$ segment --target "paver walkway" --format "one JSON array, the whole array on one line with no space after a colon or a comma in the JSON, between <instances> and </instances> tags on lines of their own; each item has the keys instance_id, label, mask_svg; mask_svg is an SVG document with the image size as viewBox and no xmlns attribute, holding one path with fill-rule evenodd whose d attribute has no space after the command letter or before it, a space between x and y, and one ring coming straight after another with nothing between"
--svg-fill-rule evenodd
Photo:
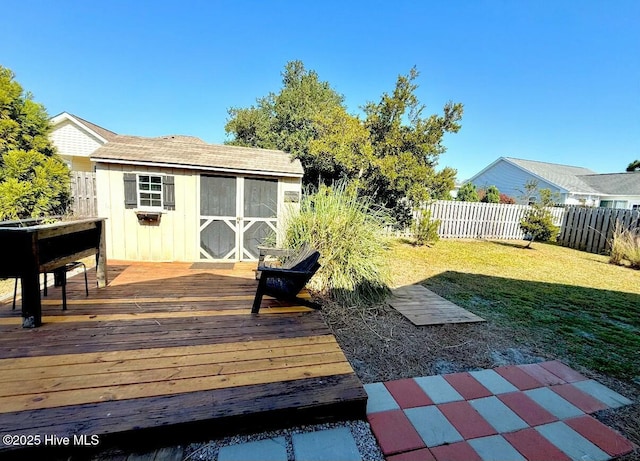
<instances>
[{"instance_id":1,"label":"paver walkway","mask_svg":"<svg viewBox=\"0 0 640 461\"><path fill-rule=\"evenodd\" d=\"M449 461L583 460L604 461L631 451L636 447L619 434L589 415L596 411L632 404L630 400L594 380L590 380L558 361L551 361L537 364L501 367L488 370L424 377L364 385L369 397L367 409L368 419L381 448L388 461L434 460Z\"/></svg>"}]
</instances>

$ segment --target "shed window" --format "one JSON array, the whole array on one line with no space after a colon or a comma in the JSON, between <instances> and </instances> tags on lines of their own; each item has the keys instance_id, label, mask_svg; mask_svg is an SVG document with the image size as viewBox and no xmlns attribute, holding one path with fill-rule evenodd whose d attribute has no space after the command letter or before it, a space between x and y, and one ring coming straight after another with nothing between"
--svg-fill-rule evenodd
<instances>
[{"instance_id":1,"label":"shed window","mask_svg":"<svg viewBox=\"0 0 640 461\"><path fill-rule=\"evenodd\" d=\"M138 175L138 188L139 206L143 207L162 208L162 176L154 175Z\"/></svg>"},{"instance_id":2,"label":"shed window","mask_svg":"<svg viewBox=\"0 0 640 461\"><path fill-rule=\"evenodd\" d=\"M124 185L124 202L125 208L130 209L140 208L153 209L175 210L175 183L173 175L166 175L142 173L141 174L131 173L123 173Z\"/></svg>"}]
</instances>

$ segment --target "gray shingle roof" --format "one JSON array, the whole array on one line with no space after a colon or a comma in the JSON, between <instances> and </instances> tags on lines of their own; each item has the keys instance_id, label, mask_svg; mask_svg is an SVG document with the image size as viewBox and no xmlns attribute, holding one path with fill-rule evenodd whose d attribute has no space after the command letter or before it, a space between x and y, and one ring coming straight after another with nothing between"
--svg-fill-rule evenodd
<instances>
[{"instance_id":1,"label":"gray shingle roof","mask_svg":"<svg viewBox=\"0 0 640 461\"><path fill-rule=\"evenodd\" d=\"M504 158L508 161L519 166L544 179L573 193L579 193L596 194L600 192L594 188L589 184L579 178L579 176L586 175L597 175L594 171L586 168L543 162L506 157Z\"/></svg>"},{"instance_id":2,"label":"gray shingle roof","mask_svg":"<svg viewBox=\"0 0 640 461\"><path fill-rule=\"evenodd\" d=\"M184 168L194 167L200 169L244 171L253 173L280 174L291 176L303 176L303 169L299 160L291 160L290 155L282 151L253 148L208 144L198 138L181 136L166 136L153 138L118 135L99 148L91 155L91 159L99 162L100 160L125 164L130 163L161 164Z\"/></svg>"},{"instance_id":3,"label":"gray shingle roof","mask_svg":"<svg viewBox=\"0 0 640 461\"><path fill-rule=\"evenodd\" d=\"M111 141L118 134L86 120L73 114L68 114L70 115L85 125L96 133L101 136L108 141Z\"/></svg>"},{"instance_id":4,"label":"gray shingle roof","mask_svg":"<svg viewBox=\"0 0 640 461\"><path fill-rule=\"evenodd\" d=\"M599 174L585 175L578 177L584 182L596 190L603 194L612 195L640 195L640 171L635 172L629 172L605 174Z\"/></svg>"}]
</instances>

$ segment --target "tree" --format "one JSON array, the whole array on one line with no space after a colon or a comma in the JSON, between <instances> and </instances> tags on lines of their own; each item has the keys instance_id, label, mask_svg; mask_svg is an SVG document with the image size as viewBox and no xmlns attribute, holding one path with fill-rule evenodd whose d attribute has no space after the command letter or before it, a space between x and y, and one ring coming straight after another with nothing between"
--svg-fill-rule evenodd
<instances>
[{"instance_id":1,"label":"tree","mask_svg":"<svg viewBox=\"0 0 640 461\"><path fill-rule=\"evenodd\" d=\"M535 182L536 190L540 197L532 203L520 222L520 227L529 239L526 248L530 248L532 243L537 240L543 242L551 240L557 236L559 228L553 224L553 217L549 208L553 206L557 198L549 189L537 189L537 182ZM533 186L534 182L530 182L525 185L525 190L529 190ZM533 191L530 191L529 197L533 197Z\"/></svg>"},{"instance_id":2,"label":"tree","mask_svg":"<svg viewBox=\"0 0 640 461\"><path fill-rule=\"evenodd\" d=\"M485 192L484 197L482 197L481 202L488 203L500 203L500 193L498 189L495 185L492 185L487 188Z\"/></svg>"},{"instance_id":3,"label":"tree","mask_svg":"<svg viewBox=\"0 0 640 461\"><path fill-rule=\"evenodd\" d=\"M305 170L303 181L305 185L329 184L339 179L346 179L364 196L371 196L377 204L392 210L397 221L405 224L408 206L428 200L448 197L453 186L456 172L450 168L436 169L438 156L446 150L442 142L445 133L458 131L463 109L461 104L446 103L443 115L422 116L424 108L415 96L417 72L414 68L407 76L399 76L392 94L384 93L377 103L370 102L364 107L365 121L348 113L342 97L313 71L307 71L301 61L294 61L287 64L283 73L283 86L279 93L258 99L256 105L248 108L231 108L225 129L230 136L229 144L284 150L300 160Z\"/></svg>"},{"instance_id":4,"label":"tree","mask_svg":"<svg viewBox=\"0 0 640 461\"><path fill-rule=\"evenodd\" d=\"M33 101L32 94L24 92L20 84L14 80L13 71L0 66L0 219L22 219L30 217L40 217L65 213L70 201L69 170L55 152L55 149L48 137L50 130L49 118L43 106Z\"/></svg>"},{"instance_id":5,"label":"tree","mask_svg":"<svg viewBox=\"0 0 640 461\"><path fill-rule=\"evenodd\" d=\"M370 102L363 107L366 117L364 124L369 132L375 161L368 173L368 190L375 197L377 202L390 208L401 199L405 198L414 203L447 197L454 186L455 170L448 168L437 171L438 157L447 150L442 141L445 133L455 133L459 131L463 110L462 104L449 102L444 106L442 115L423 116L425 106L420 103L415 93L418 86L414 82L419 74L414 67L407 75L398 75L393 94L383 93L378 103Z\"/></svg>"},{"instance_id":6,"label":"tree","mask_svg":"<svg viewBox=\"0 0 640 461\"><path fill-rule=\"evenodd\" d=\"M630 163L626 169L627 173L628 172L640 171L640 160L635 160Z\"/></svg>"},{"instance_id":7,"label":"tree","mask_svg":"<svg viewBox=\"0 0 640 461\"><path fill-rule=\"evenodd\" d=\"M228 108L229 119L225 127L226 132L233 137L227 144L282 150L291 154L293 158L299 158L305 170L304 183L316 185L323 180L329 182L340 177L343 172L343 166L338 163L333 152L324 152L323 148L331 145L331 141L327 139L324 146L313 141L320 141L323 134L330 133L336 135L335 124L344 123L351 126L360 123L347 113L343 105L343 97L330 87L329 83L321 81L316 72L306 70L302 61L293 61L286 64L282 77L283 86L279 93L272 93L257 100L257 104L248 108ZM356 132L356 138L362 135Z\"/></svg>"},{"instance_id":8,"label":"tree","mask_svg":"<svg viewBox=\"0 0 640 461\"><path fill-rule=\"evenodd\" d=\"M457 201L478 202L479 200L478 191L477 193L476 186L472 183L465 183L459 190L457 196Z\"/></svg>"},{"instance_id":9,"label":"tree","mask_svg":"<svg viewBox=\"0 0 640 461\"><path fill-rule=\"evenodd\" d=\"M506 195L508 194L500 193L499 195L501 204L514 204L517 202L516 201L513 197Z\"/></svg>"}]
</instances>

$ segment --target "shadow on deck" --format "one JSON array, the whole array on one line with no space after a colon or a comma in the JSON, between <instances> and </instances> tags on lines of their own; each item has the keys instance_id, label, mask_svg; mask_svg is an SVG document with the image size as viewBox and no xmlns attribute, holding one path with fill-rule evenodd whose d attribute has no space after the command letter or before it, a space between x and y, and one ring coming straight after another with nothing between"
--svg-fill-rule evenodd
<instances>
[{"instance_id":1,"label":"shadow on deck","mask_svg":"<svg viewBox=\"0 0 640 461\"><path fill-rule=\"evenodd\" d=\"M203 437L214 437L240 431L283 428L295 424L365 417L366 393L319 313L305 307L287 305L266 297L259 315L251 315L250 309L257 285L252 270L255 265L239 264L233 269L191 269L189 263L115 263L109 263L109 285L99 290L90 275L89 297L85 297L83 276L70 277L68 284L68 311L61 311L61 289L52 287L43 302L43 326L35 329L21 329L20 310L11 311L11 300L0 306L0 428L12 435L40 435L42 448L45 436L99 436L100 450L114 443L144 445L161 439L163 443L191 441ZM12 448L0 442L0 452Z\"/></svg>"}]
</instances>

